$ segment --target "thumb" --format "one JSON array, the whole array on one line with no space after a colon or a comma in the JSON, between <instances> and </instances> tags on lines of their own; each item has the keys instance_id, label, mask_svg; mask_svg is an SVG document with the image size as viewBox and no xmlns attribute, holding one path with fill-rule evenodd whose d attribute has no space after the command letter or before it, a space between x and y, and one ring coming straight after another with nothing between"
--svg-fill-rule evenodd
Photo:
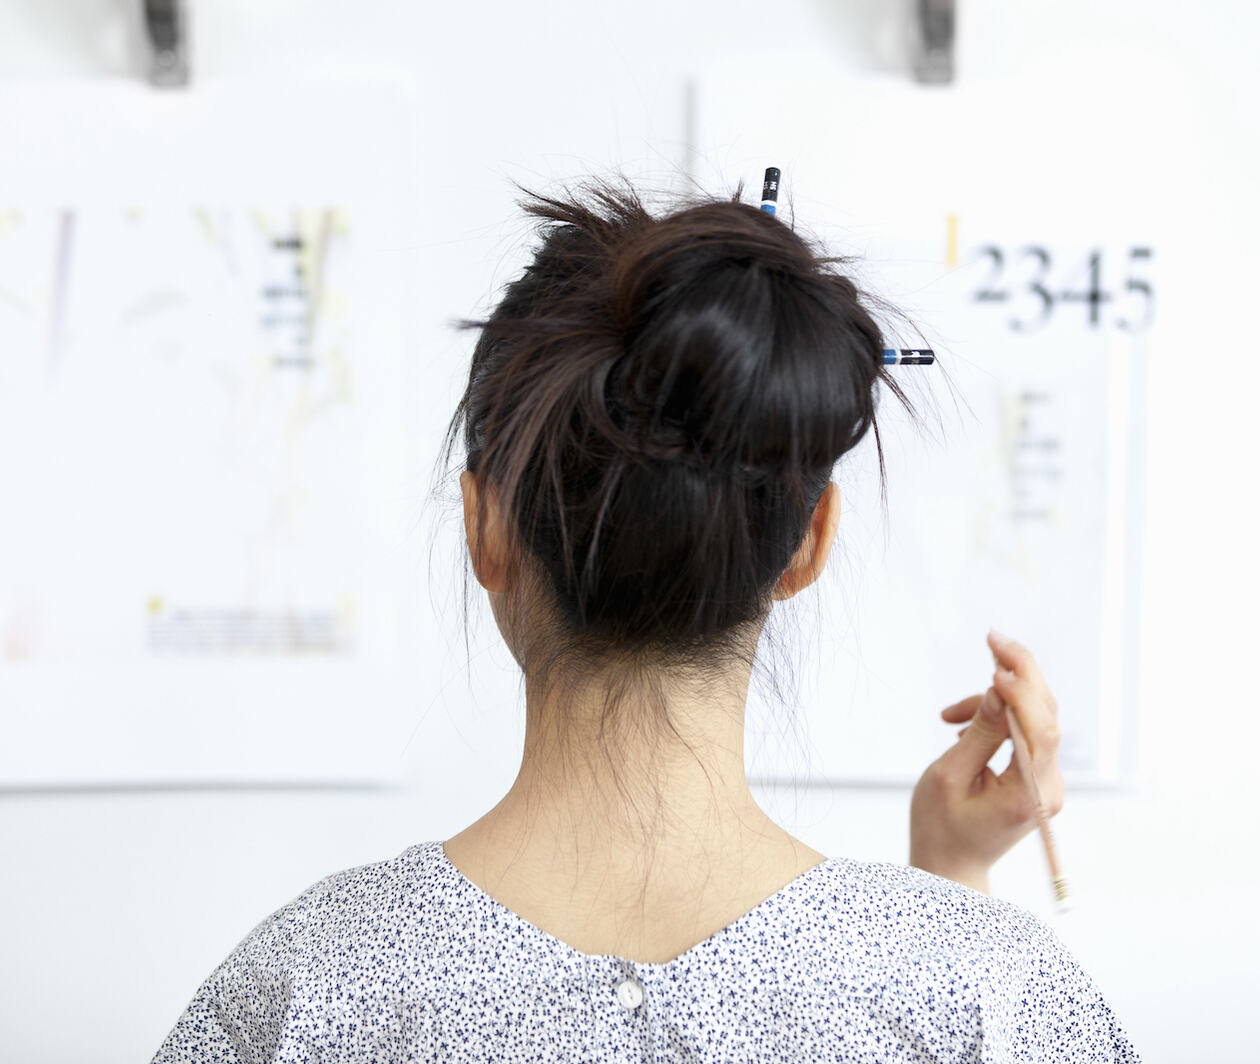
<instances>
[{"instance_id":1,"label":"thumb","mask_svg":"<svg viewBox=\"0 0 1260 1064\"><path fill-rule=\"evenodd\" d=\"M1009 729L1002 701L992 686L985 694L975 714L960 739L948 752L953 768L962 776L977 775L984 770L989 761L1009 735Z\"/></svg>"}]
</instances>

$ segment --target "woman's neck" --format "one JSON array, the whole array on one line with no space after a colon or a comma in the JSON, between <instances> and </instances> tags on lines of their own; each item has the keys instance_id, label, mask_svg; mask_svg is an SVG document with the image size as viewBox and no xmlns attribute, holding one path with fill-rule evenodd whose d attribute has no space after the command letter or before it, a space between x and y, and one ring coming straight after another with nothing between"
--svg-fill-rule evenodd
<instances>
[{"instance_id":1,"label":"woman's neck","mask_svg":"<svg viewBox=\"0 0 1260 1064\"><path fill-rule=\"evenodd\" d=\"M536 924L568 927L572 936L600 934L632 908L645 914L635 934L660 925L660 914L673 908L681 922L665 930L666 940L654 947L657 953L724 925L824 858L773 823L752 797L744 766L743 727L749 668L735 667L700 681L670 682L657 675L650 684L627 686L606 712L608 684L566 685L563 695L527 684L527 727L521 768L510 790L494 809L446 844L447 855L467 877ZM572 928L573 912L583 913L581 927Z\"/></svg>"}]
</instances>

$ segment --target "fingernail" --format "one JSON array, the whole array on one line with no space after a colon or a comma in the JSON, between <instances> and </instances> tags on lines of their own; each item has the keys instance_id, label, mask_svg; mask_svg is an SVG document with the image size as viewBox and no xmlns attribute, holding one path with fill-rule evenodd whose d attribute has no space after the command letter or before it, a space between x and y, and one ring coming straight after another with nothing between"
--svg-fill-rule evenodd
<instances>
[{"instance_id":1,"label":"fingernail","mask_svg":"<svg viewBox=\"0 0 1260 1064\"><path fill-rule=\"evenodd\" d=\"M988 719L997 719L1001 713L1001 701L996 697L994 692L991 689L985 693L980 710Z\"/></svg>"},{"instance_id":2,"label":"fingernail","mask_svg":"<svg viewBox=\"0 0 1260 1064\"><path fill-rule=\"evenodd\" d=\"M991 627L989 634L996 643L1004 645L1013 642L1011 638Z\"/></svg>"}]
</instances>

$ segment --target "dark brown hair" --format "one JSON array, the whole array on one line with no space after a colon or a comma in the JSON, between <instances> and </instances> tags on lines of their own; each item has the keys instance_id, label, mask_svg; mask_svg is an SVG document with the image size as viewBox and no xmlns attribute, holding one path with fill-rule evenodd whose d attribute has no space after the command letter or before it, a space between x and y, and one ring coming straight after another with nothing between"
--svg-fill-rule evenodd
<instances>
[{"instance_id":1,"label":"dark brown hair","mask_svg":"<svg viewBox=\"0 0 1260 1064\"><path fill-rule=\"evenodd\" d=\"M527 192L521 207L539 221L540 245L523 275L511 283L488 319L462 323L480 330L465 391L447 433L447 461L462 432L468 470L493 489L519 540L521 554L550 592L566 637L605 652L685 654L722 644L724 636L766 614L774 585L804 538L808 522L838 460L874 428L883 490L884 464L876 419L877 387L882 381L913 415L908 398L883 366L884 339L853 282L834 268L851 260L824 255L781 220L734 197L688 202L654 218L631 187L598 180L557 198Z\"/></svg>"}]
</instances>

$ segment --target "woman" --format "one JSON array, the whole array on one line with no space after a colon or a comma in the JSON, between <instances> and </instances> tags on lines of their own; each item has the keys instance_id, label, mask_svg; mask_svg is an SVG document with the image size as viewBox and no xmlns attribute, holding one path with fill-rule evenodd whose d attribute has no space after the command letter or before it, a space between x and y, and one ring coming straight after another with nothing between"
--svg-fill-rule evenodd
<instances>
[{"instance_id":1,"label":"woman","mask_svg":"<svg viewBox=\"0 0 1260 1064\"><path fill-rule=\"evenodd\" d=\"M911 868L827 858L767 818L752 796L744 771L743 716L754 652L773 603L800 593L819 576L836 536L842 508L831 470L873 428L879 383L907 402L882 365L883 338L851 283L778 219L736 200L697 202L654 219L631 191L599 184L570 199L530 198L525 210L544 221L541 248L480 330L466 391L451 426L447 454L461 435L468 455L460 481L470 561L525 680L527 728L520 774L499 805L452 839L413 846L397 858L330 876L261 923L207 980L158 1053L157 1061L658 1061L1137 1060L1099 991L1049 930L1028 912L986 896L988 867L1035 825L1017 767L998 777L985 766L1007 734L1002 702L1018 713L1052 811L1061 804L1055 703L1028 649L989 635L999 670L989 691L943 710L945 720L970 723L958 743L927 770L913 795Z\"/></svg>"}]
</instances>

